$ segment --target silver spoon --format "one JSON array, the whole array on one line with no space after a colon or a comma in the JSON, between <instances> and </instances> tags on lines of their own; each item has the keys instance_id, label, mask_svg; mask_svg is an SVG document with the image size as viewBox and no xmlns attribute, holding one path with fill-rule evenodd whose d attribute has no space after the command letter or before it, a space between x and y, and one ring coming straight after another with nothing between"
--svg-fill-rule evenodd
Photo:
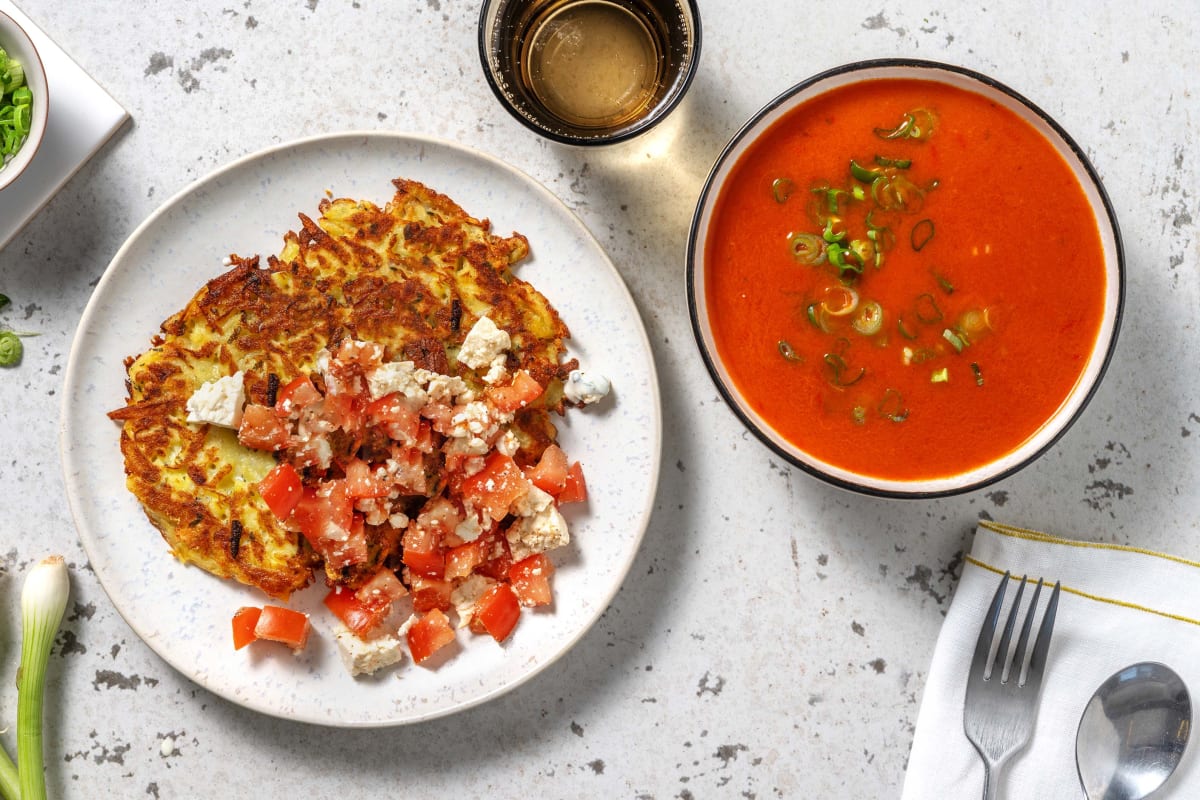
<instances>
[{"instance_id":1,"label":"silver spoon","mask_svg":"<svg viewBox=\"0 0 1200 800\"><path fill-rule=\"evenodd\" d=\"M1115 673L1098 688L1083 712L1077 734L1076 757L1080 780L1089 800L1141 800L1148 797L1163 784L1177 767L1188 741L1191 719L1191 703L1187 688L1175 672L1161 663L1145 662L1129 666Z\"/></svg>"}]
</instances>

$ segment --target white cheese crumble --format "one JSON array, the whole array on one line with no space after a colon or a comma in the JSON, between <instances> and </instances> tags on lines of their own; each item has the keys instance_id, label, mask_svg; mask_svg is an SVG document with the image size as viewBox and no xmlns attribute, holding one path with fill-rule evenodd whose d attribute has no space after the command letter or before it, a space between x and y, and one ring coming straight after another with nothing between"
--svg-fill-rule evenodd
<instances>
[{"instance_id":1,"label":"white cheese crumble","mask_svg":"<svg viewBox=\"0 0 1200 800\"><path fill-rule=\"evenodd\" d=\"M534 485L530 485L528 492L513 502L511 507L512 513L522 517L530 517L536 515L552 504L553 500L552 496Z\"/></svg>"},{"instance_id":2,"label":"white cheese crumble","mask_svg":"<svg viewBox=\"0 0 1200 800\"><path fill-rule=\"evenodd\" d=\"M371 674L385 667L398 663L404 659L404 650L400 637L388 634L384 634L365 641L345 627L339 624L336 628L334 634L341 658L348 672L353 676L364 674Z\"/></svg>"},{"instance_id":3,"label":"white cheese crumble","mask_svg":"<svg viewBox=\"0 0 1200 800\"><path fill-rule=\"evenodd\" d=\"M474 325L468 333L457 356L458 361L473 369L488 367L500 356L511 347L511 338L507 332L497 327L489 317L483 316Z\"/></svg>"},{"instance_id":4,"label":"white cheese crumble","mask_svg":"<svg viewBox=\"0 0 1200 800\"><path fill-rule=\"evenodd\" d=\"M236 429L240 426L245 399L244 382L244 373L238 370L235 374L202 384L192 395L186 403L188 422L209 424Z\"/></svg>"},{"instance_id":5,"label":"white cheese crumble","mask_svg":"<svg viewBox=\"0 0 1200 800\"><path fill-rule=\"evenodd\" d=\"M520 444L519 440L511 429L506 431L503 435L496 443L495 448L504 455L511 457L519 450Z\"/></svg>"},{"instance_id":6,"label":"white cheese crumble","mask_svg":"<svg viewBox=\"0 0 1200 800\"><path fill-rule=\"evenodd\" d=\"M459 618L457 628L463 628L469 624L474 615L476 601L496 582L491 579L477 574L472 574L451 592L451 601L454 605Z\"/></svg>"},{"instance_id":7,"label":"white cheese crumble","mask_svg":"<svg viewBox=\"0 0 1200 800\"><path fill-rule=\"evenodd\" d=\"M381 363L367 375L368 391L373 400L398 392L403 395L423 402L425 393L417 377L414 362L410 361Z\"/></svg>"},{"instance_id":8,"label":"white cheese crumble","mask_svg":"<svg viewBox=\"0 0 1200 800\"><path fill-rule=\"evenodd\" d=\"M569 402L576 404L592 404L598 402L611 392L611 383L608 378L601 374L585 372L580 370L572 370L563 388L564 396Z\"/></svg>"},{"instance_id":9,"label":"white cheese crumble","mask_svg":"<svg viewBox=\"0 0 1200 800\"><path fill-rule=\"evenodd\" d=\"M506 533L513 560L518 562L531 555L569 544L570 539L566 521L558 510L552 503L531 516L522 517L512 524Z\"/></svg>"},{"instance_id":10,"label":"white cheese crumble","mask_svg":"<svg viewBox=\"0 0 1200 800\"><path fill-rule=\"evenodd\" d=\"M455 527L454 534L464 542L468 542L475 541L481 534L483 529L478 519L473 515L467 517Z\"/></svg>"}]
</instances>

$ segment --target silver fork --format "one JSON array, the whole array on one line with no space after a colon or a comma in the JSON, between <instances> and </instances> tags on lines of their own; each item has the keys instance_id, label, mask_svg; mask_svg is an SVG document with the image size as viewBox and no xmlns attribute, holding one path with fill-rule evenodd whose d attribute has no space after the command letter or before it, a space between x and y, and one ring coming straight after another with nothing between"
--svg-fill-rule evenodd
<instances>
[{"instance_id":1,"label":"silver fork","mask_svg":"<svg viewBox=\"0 0 1200 800\"><path fill-rule=\"evenodd\" d=\"M1039 579L1024 618L1016 648L1009 658L1011 640L1028 577L1022 578L994 658L989 660L1010 575L1006 572L999 585L981 629L968 677L964 713L964 731L985 763L984 800L997 799L1001 768L1010 756L1026 744L1033 730L1044 669L1060 593L1060 584L1056 583L1046 607L1023 680L1021 674L1043 582Z\"/></svg>"}]
</instances>

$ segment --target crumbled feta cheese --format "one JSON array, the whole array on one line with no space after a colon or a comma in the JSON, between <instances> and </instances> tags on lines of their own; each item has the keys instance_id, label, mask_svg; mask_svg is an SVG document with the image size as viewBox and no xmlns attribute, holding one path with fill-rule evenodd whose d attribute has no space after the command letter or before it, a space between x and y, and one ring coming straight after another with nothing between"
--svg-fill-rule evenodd
<instances>
[{"instance_id":1,"label":"crumbled feta cheese","mask_svg":"<svg viewBox=\"0 0 1200 800\"><path fill-rule=\"evenodd\" d=\"M202 384L187 401L187 422L204 423L235 429L239 427L245 402L244 373L238 370L235 374Z\"/></svg>"},{"instance_id":2,"label":"crumbled feta cheese","mask_svg":"<svg viewBox=\"0 0 1200 800\"><path fill-rule=\"evenodd\" d=\"M490 318L484 316L479 319L467 334L457 356L458 361L473 369L481 369L490 365L499 356L511 347L511 339L508 333L498 328Z\"/></svg>"},{"instance_id":3,"label":"crumbled feta cheese","mask_svg":"<svg viewBox=\"0 0 1200 800\"><path fill-rule=\"evenodd\" d=\"M389 522L393 528L402 529L407 527L410 521L408 516L399 512L397 512L390 515L388 519Z\"/></svg>"},{"instance_id":4,"label":"crumbled feta cheese","mask_svg":"<svg viewBox=\"0 0 1200 800\"><path fill-rule=\"evenodd\" d=\"M553 497L536 486L531 485L528 493L514 501L511 509L514 514L523 517L532 517L553 503Z\"/></svg>"},{"instance_id":5,"label":"crumbled feta cheese","mask_svg":"<svg viewBox=\"0 0 1200 800\"><path fill-rule=\"evenodd\" d=\"M468 386L460 377L424 371L426 376L427 392L430 400L447 404L454 403L456 399L460 399L463 394L469 392ZM470 399L474 399L473 392Z\"/></svg>"},{"instance_id":6,"label":"crumbled feta cheese","mask_svg":"<svg viewBox=\"0 0 1200 800\"><path fill-rule=\"evenodd\" d=\"M365 523L371 525L381 525L389 520L390 510L390 505L385 498L360 498L355 503L355 510L363 513Z\"/></svg>"},{"instance_id":7,"label":"crumbled feta cheese","mask_svg":"<svg viewBox=\"0 0 1200 800\"><path fill-rule=\"evenodd\" d=\"M454 533L464 542L470 542L476 540L481 534L483 529L478 520L474 515L467 517L455 527Z\"/></svg>"},{"instance_id":8,"label":"crumbled feta cheese","mask_svg":"<svg viewBox=\"0 0 1200 800\"><path fill-rule=\"evenodd\" d=\"M335 630L334 635L343 663L352 676L363 674L371 674L385 667L398 663L404 659L404 649L400 638L387 634L366 640L361 639L347 628L339 624Z\"/></svg>"},{"instance_id":9,"label":"crumbled feta cheese","mask_svg":"<svg viewBox=\"0 0 1200 800\"><path fill-rule=\"evenodd\" d=\"M506 430L502 437L498 440L495 446L498 451L507 456L512 457L519 450L520 444L518 437L514 434L512 430Z\"/></svg>"},{"instance_id":10,"label":"crumbled feta cheese","mask_svg":"<svg viewBox=\"0 0 1200 800\"><path fill-rule=\"evenodd\" d=\"M574 370L569 373L568 378L564 385L564 397L570 402L576 404L592 404L598 402L611 392L611 384L608 378L601 374L585 372L580 370Z\"/></svg>"},{"instance_id":11,"label":"crumbled feta cheese","mask_svg":"<svg viewBox=\"0 0 1200 800\"><path fill-rule=\"evenodd\" d=\"M399 627L396 635L401 638L405 638L409 630L415 623L419 621L419 617L416 613L412 613Z\"/></svg>"},{"instance_id":12,"label":"crumbled feta cheese","mask_svg":"<svg viewBox=\"0 0 1200 800\"><path fill-rule=\"evenodd\" d=\"M397 392L418 402L425 403L426 393L422 386L422 382L417 378L414 362L410 361L382 363L367 375L368 390L372 399L377 399Z\"/></svg>"},{"instance_id":13,"label":"crumbled feta cheese","mask_svg":"<svg viewBox=\"0 0 1200 800\"><path fill-rule=\"evenodd\" d=\"M465 476L469 477L478 473L486 466L486 459L479 455L468 457L463 463L463 472Z\"/></svg>"},{"instance_id":14,"label":"crumbled feta cheese","mask_svg":"<svg viewBox=\"0 0 1200 800\"><path fill-rule=\"evenodd\" d=\"M473 617L477 600L496 582L491 579L477 574L472 574L451 592L451 601L454 605L459 618L457 627L462 628L467 626Z\"/></svg>"},{"instance_id":15,"label":"crumbled feta cheese","mask_svg":"<svg viewBox=\"0 0 1200 800\"><path fill-rule=\"evenodd\" d=\"M551 504L531 516L522 517L512 524L506 534L514 561L519 561L531 555L566 545L570 540L566 522L556 507Z\"/></svg>"},{"instance_id":16,"label":"crumbled feta cheese","mask_svg":"<svg viewBox=\"0 0 1200 800\"><path fill-rule=\"evenodd\" d=\"M500 354L491 361L488 372L484 376L483 380L489 384L496 384L506 379L508 375L506 364L506 355Z\"/></svg>"},{"instance_id":17,"label":"crumbled feta cheese","mask_svg":"<svg viewBox=\"0 0 1200 800\"><path fill-rule=\"evenodd\" d=\"M450 435L457 437L466 437L472 434L477 436L484 434L495 427L492 421L489 408L485 402L476 401L467 404L459 411L452 416Z\"/></svg>"}]
</instances>

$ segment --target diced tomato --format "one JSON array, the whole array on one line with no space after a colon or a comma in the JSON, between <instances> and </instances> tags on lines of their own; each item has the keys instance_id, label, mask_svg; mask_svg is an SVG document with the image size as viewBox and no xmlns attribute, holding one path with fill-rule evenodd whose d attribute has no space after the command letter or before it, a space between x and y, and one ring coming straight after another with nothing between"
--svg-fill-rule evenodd
<instances>
[{"instance_id":1,"label":"diced tomato","mask_svg":"<svg viewBox=\"0 0 1200 800\"><path fill-rule=\"evenodd\" d=\"M233 642L235 650L239 650L256 639L255 629L263 609L255 607L242 607L237 610L232 619Z\"/></svg>"},{"instance_id":2,"label":"diced tomato","mask_svg":"<svg viewBox=\"0 0 1200 800\"><path fill-rule=\"evenodd\" d=\"M435 609L446 611L451 608L451 593L454 586L450 581L422 576L411 572L408 578L412 596L414 610L421 613Z\"/></svg>"},{"instance_id":3,"label":"diced tomato","mask_svg":"<svg viewBox=\"0 0 1200 800\"><path fill-rule=\"evenodd\" d=\"M485 510L492 519L498 521L507 516L511 504L528 493L530 484L512 458L498 451L493 451L488 457L481 471L462 480L460 490L465 501L469 502L476 508Z\"/></svg>"},{"instance_id":4,"label":"diced tomato","mask_svg":"<svg viewBox=\"0 0 1200 800\"><path fill-rule=\"evenodd\" d=\"M351 458L345 465L346 492L353 499L386 497L390 489L385 482L376 478L370 466L363 460L356 458Z\"/></svg>"},{"instance_id":5,"label":"diced tomato","mask_svg":"<svg viewBox=\"0 0 1200 800\"><path fill-rule=\"evenodd\" d=\"M408 591L393 570L385 568L380 569L375 575L361 586L355 594L360 601L369 605L389 604L395 600L407 595Z\"/></svg>"},{"instance_id":6,"label":"diced tomato","mask_svg":"<svg viewBox=\"0 0 1200 800\"><path fill-rule=\"evenodd\" d=\"M392 473L392 478L396 485L410 494L425 494L428 487L428 478L423 454L417 449L394 446L388 466Z\"/></svg>"},{"instance_id":7,"label":"diced tomato","mask_svg":"<svg viewBox=\"0 0 1200 800\"><path fill-rule=\"evenodd\" d=\"M273 513L281 520L286 520L303 496L302 478L291 465L285 462L276 466L255 486Z\"/></svg>"},{"instance_id":8,"label":"diced tomato","mask_svg":"<svg viewBox=\"0 0 1200 800\"><path fill-rule=\"evenodd\" d=\"M307 376L300 376L291 381L277 393L275 409L277 414L285 416L319 400L323 397Z\"/></svg>"},{"instance_id":9,"label":"diced tomato","mask_svg":"<svg viewBox=\"0 0 1200 800\"><path fill-rule=\"evenodd\" d=\"M417 519L418 524L424 527L437 529L443 537L453 532L458 525L464 520L464 514L445 496L440 496L429 500L421 510Z\"/></svg>"},{"instance_id":10,"label":"diced tomato","mask_svg":"<svg viewBox=\"0 0 1200 800\"><path fill-rule=\"evenodd\" d=\"M539 553L530 556L512 565L508 571L508 577L522 605L528 607L547 605L553 602L549 578L554 572L554 566L546 555Z\"/></svg>"},{"instance_id":11,"label":"diced tomato","mask_svg":"<svg viewBox=\"0 0 1200 800\"><path fill-rule=\"evenodd\" d=\"M276 451L286 448L289 443L289 425L268 406L256 404L248 404L244 409L238 432L239 443L249 448L268 451Z\"/></svg>"},{"instance_id":12,"label":"diced tomato","mask_svg":"<svg viewBox=\"0 0 1200 800\"><path fill-rule=\"evenodd\" d=\"M324 597L324 605L352 631L362 637L380 624L391 609L391 603L365 603L352 591L343 587L336 587Z\"/></svg>"},{"instance_id":13,"label":"diced tomato","mask_svg":"<svg viewBox=\"0 0 1200 800\"><path fill-rule=\"evenodd\" d=\"M472 541L452 548L446 553L445 568L445 579L450 580L469 576L484 559L486 540L482 536Z\"/></svg>"},{"instance_id":14,"label":"diced tomato","mask_svg":"<svg viewBox=\"0 0 1200 800\"><path fill-rule=\"evenodd\" d=\"M384 353L383 347L377 343L360 341L349 338L342 340L333 358L342 364L349 365L353 364L361 367L367 371L373 369L381 363Z\"/></svg>"},{"instance_id":15,"label":"diced tomato","mask_svg":"<svg viewBox=\"0 0 1200 800\"><path fill-rule=\"evenodd\" d=\"M418 620L408 629L406 636L411 654L415 663L419 664L429 658L433 653L455 640L455 634L446 616L441 610L433 609Z\"/></svg>"},{"instance_id":16,"label":"diced tomato","mask_svg":"<svg viewBox=\"0 0 1200 800\"><path fill-rule=\"evenodd\" d=\"M403 551L402 561L412 572L428 577L443 578L445 569L445 552L442 543L442 534L438 526L424 526L413 520L406 529L402 539Z\"/></svg>"},{"instance_id":17,"label":"diced tomato","mask_svg":"<svg viewBox=\"0 0 1200 800\"><path fill-rule=\"evenodd\" d=\"M363 413L362 400L354 394L327 394L324 399L323 408L321 416L331 424L349 433L356 433L362 425Z\"/></svg>"},{"instance_id":18,"label":"diced tomato","mask_svg":"<svg viewBox=\"0 0 1200 800\"><path fill-rule=\"evenodd\" d=\"M364 520L362 514L353 514L352 521L348 534L344 539L332 538L325 538L320 541L320 551L325 559L327 566L335 570L340 570L346 567L366 562L369 557L369 549L364 528Z\"/></svg>"},{"instance_id":19,"label":"diced tomato","mask_svg":"<svg viewBox=\"0 0 1200 800\"><path fill-rule=\"evenodd\" d=\"M500 412L512 413L526 406L541 395L545 390L526 370L519 370L514 376L512 383L507 386L492 387L486 390L486 395Z\"/></svg>"},{"instance_id":20,"label":"diced tomato","mask_svg":"<svg viewBox=\"0 0 1200 800\"><path fill-rule=\"evenodd\" d=\"M476 567L475 572L481 575L498 580L505 580L512 563L511 552L505 532L496 527L481 535L480 539L483 549L483 561Z\"/></svg>"},{"instance_id":21,"label":"diced tomato","mask_svg":"<svg viewBox=\"0 0 1200 800\"><path fill-rule=\"evenodd\" d=\"M453 426L451 421L454 415L454 411L452 407L443 403L429 402L420 410L420 416L430 421L432 429L447 436Z\"/></svg>"},{"instance_id":22,"label":"diced tomato","mask_svg":"<svg viewBox=\"0 0 1200 800\"><path fill-rule=\"evenodd\" d=\"M568 472L568 464L566 454L556 445L552 444L546 447L539 462L526 473L531 482L539 488L548 493L557 497L562 491L566 483Z\"/></svg>"},{"instance_id":23,"label":"diced tomato","mask_svg":"<svg viewBox=\"0 0 1200 800\"><path fill-rule=\"evenodd\" d=\"M502 583L497 583L483 593L476 602L470 625L473 631L489 633L497 642L502 642L511 632L515 626L520 615L521 609L518 597L510 585Z\"/></svg>"},{"instance_id":24,"label":"diced tomato","mask_svg":"<svg viewBox=\"0 0 1200 800\"><path fill-rule=\"evenodd\" d=\"M353 522L353 505L344 480L327 481L318 488L304 487L302 497L294 508L291 521L296 524L316 549L321 550L318 544L319 540L326 538L334 538L349 531Z\"/></svg>"},{"instance_id":25,"label":"diced tomato","mask_svg":"<svg viewBox=\"0 0 1200 800\"><path fill-rule=\"evenodd\" d=\"M366 409L366 415L370 423L384 427L389 437L402 443L412 445L417 443L420 433L421 418L418 412L412 409L404 397L398 393L392 393L371 402Z\"/></svg>"},{"instance_id":26,"label":"diced tomato","mask_svg":"<svg viewBox=\"0 0 1200 800\"><path fill-rule=\"evenodd\" d=\"M567 473L566 481L563 489L559 494L557 498L560 504L585 501L587 497L587 488L580 462L576 461L572 464Z\"/></svg>"},{"instance_id":27,"label":"diced tomato","mask_svg":"<svg viewBox=\"0 0 1200 800\"><path fill-rule=\"evenodd\" d=\"M256 638L269 640L283 643L295 650L300 650L305 646L311 628L308 616L302 613L278 606L266 605L262 609L254 630Z\"/></svg>"}]
</instances>

